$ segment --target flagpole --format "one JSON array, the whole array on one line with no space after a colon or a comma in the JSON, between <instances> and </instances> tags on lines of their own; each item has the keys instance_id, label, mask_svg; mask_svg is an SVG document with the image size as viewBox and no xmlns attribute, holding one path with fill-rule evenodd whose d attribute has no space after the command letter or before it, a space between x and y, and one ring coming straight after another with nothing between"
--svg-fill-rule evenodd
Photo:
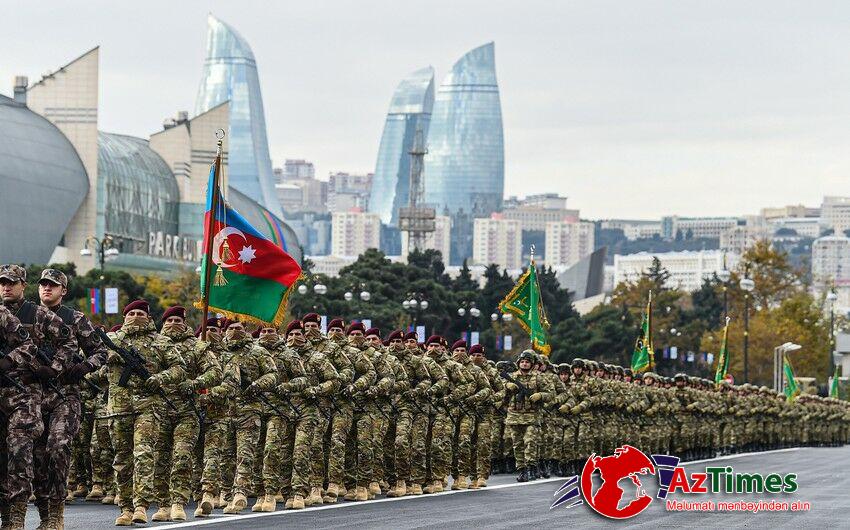
<instances>
[{"instance_id":1,"label":"flagpole","mask_svg":"<svg viewBox=\"0 0 850 530\"><path fill-rule=\"evenodd\" d=\"M647 312L647 336L646 338L649 355L649 371L654 371L655 367L654 354L654 350L652 346L651 324L652 302L652 290L649 291L649 296Z\"/></svg>"},{"instance_id":2,"label":"flagpole","mask_svg":"<svg viewBox=\"0 0 850 530\"><path fill-rule=\"evenodd\" d=\"M216 130L217 146L216 156L214 164L213 189L208 191L211 195L211 200L210 217L207 225L205 264L202 294L203 314L201 325L201 340L207 341L207 323L209 311L210 284L212 269L212 262L213 244L215 223L218 209L221 168L221 159L223 140L225 133L223 129Z\"/></svg>"}]
</instances>

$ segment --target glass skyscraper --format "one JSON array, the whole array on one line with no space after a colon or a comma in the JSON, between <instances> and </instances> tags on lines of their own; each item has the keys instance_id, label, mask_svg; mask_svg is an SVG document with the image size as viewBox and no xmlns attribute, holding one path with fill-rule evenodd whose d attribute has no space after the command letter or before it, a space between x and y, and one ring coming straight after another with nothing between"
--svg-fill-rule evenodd
<instances>
[{"instance_id":1,"label":"glass skyscraper","mask_svg":"<svg viewBox=\"0 0 850 530\"><path fill-rule=\"evenodd\" d=\"M380 145L369 203L369 210L380 215L382 223L386 225L397 226L399 207L406 205L409 198L410 170L410 152L417 130L421 130L423 138L427 137L434 99L434 70L430 66L411 73L400 82L393 95L387 116Z\"/></svg>"},{"instance_id":2,"label":"glass skyscraper","mask_svg":"<svg viewBox=\"0 0 850 530\"><path fill-rule=\"evenodd\" d=\"M495 70L494 44L491 42L470 51L454 64L449 74L445 77L436 94L427 142L428 152L424 164L426 202L437 209L437 215L446 213L452 217L452 260L459 262L472 255L473 218L487 216L501 208L504 189L504 143L500 99Z\"/></svg>"},{"instance_id":3,"label":"glass skyscraper","mask_svg":"<svg viewBox=\"0 0 850 530\"><path fill-rule=\"evenodd\" d=\"M282 217L281 209L275 193L272 166L269 152L262 97L255 59L250 47L243 37L232 28L210 14L208 18L207 51L201 82L196 100L195 115L199 115L229 100L229 156L227 169L228 184L265 207L277 216ZM209 145L215 145L212 138Z\"/></svg>"}]
</instances>

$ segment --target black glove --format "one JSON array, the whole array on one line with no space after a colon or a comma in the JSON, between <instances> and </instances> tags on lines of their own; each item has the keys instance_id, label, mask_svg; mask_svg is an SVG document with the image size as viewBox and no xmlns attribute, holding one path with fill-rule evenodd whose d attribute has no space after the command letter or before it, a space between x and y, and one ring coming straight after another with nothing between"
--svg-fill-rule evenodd
<instances>
[{"instance_id":1,"label":"black glove","mask_svg":"<svg viewBox=\"0 0 850 530\"><path fill-rule=\"evenodd\" d=\"M13 369L14 365L13 361L8 357L0 358L0 373L7 374Z\"/></svg>"},{"instance_id":2,"label":"black glove","mask_svg":"<svg viewBox=\"0 0 850 530\"><path fill-rule=\"evenodd\" d=\"M93 372L93 368L88 362L82 362L74 365L66 371L63 377L64 381L69 384L75 384L79 382L89 373Z\"/></svg>"},{"instance_id":3,"label":"black glove","mask_svg":"<svg viewBox=\"0 0 850 530\"><path fill-rule=\"evenodd\" d=\"M47 383L55 379L59 372L48 366L39 366L35 371L35 375L41 383Z\"/></svg>"}]
</instances>

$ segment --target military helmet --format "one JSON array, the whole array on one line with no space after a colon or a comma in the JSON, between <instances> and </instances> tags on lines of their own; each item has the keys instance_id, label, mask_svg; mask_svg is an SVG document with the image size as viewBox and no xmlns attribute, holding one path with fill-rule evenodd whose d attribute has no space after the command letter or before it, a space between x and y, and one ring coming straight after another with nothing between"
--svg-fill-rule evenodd
<instances>
[{"instance_id":1,"label":"military helmet","mask_svg":"<svg viewBox=\"0 0 850 530\"><path fill-rule=\"evenodd\" d=\"M528 349L520 353L516 361L517 365L521 360L529 360L533 365L536 361L536 354L532 350Z\"/></svg>"},{"instance_id":2,"label":"military helmet","mask_svg":"<svg viewBox=\"0 0 850 530\"><path fill-rule=\"evenodd\" d=\"M513 367L513 363L510 361L505 360L501 360L495 363L495 365L498 370L502 371L509 370Z\"/></svg>"},{"instance_id":3,"label":"military helmet","mask_svg":"<svg viewBox=\"0 0 850 530\"><path fill-rule=\"evenodd\" d=\"M562 372L568 372L572 369L571 368L570 364L565 362L557 365L557 369L559 373Z\"/></svg>"},{"instance_id":4,"label":"military helmet","mask_svg":"<svg viewBox=\"0 0 850 530\"><path fill-rule=\"evenodd\" d=\"M593 360L588 360L586 364L587 368L590 370L594 371L598 370L599 364L597 361Z\"/></svg>"},{"instance_id":5,"label":"military helmet","mask_svg":"<svg viewBox=\"0 0 850 530\"><path fill-rule=\"evenodd\" d=\"M577 367L582 369L586 368L586 362L584 359L580 358L574 358L572 362L572 366L573 368Z\"/></svg>"},{"instance_id":6,"label":"military helmet","mask_svg":"<svg viewBox=\"0 0 850 530\"><path fill-rule=\"evenodd\" d=\"M625 374L625 369L621 366L615 366L616 373L621 376L624 376Z\"/></svg>"},{"instance_id":7,"label":"military helmet","mask_svg":"<svg viewBox=\"0 0 850 530\"><path fill-rule=\"evenodd\" d=\"M637 376L643 379L658 379L658 375L653 372L648 372L650 371L642 373Z\"/></svg>"},{"instance_id":8,"label":"military helmet","mask_svg":"<svg viewBox=\"0 0 850 530\"><path fill-rule=\"evenodd\" d=\"M681 372L674 375L673 380L674 382L679 381L686 381L688 380L688 376L684 373L681 373Z\"/></svg>"},{"instance_id":9,"label":"military helmet","mask_svg":"<svg viewBox=\"0 0 850 530\"><path fill-rule=\"evenodd\" d=\"M623 375L627 377L634 377L633 370L632 372L631 368L627 368L623 369Z\"/></svg>"}]
</instances>

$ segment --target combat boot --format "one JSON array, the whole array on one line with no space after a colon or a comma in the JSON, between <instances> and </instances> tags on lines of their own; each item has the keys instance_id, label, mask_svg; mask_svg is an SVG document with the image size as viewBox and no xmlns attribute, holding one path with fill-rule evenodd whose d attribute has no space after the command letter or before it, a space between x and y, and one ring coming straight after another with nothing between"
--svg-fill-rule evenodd
<instances>
[{"instance_id":1,"label":"combat boot","mask_svg":"<svg viewBox=\"0 0 850 530\"><path fill-rule=\"evenodd\" d=\"M306 504L303 496L299 495L295 495L292 500L291 509L296 510L304 509Z\"/></svg>"},{"instance_id":2,"label":"combat boot","mask_svg":"<svg viewBox=\"0 0 850 530\"><path fill-rule=\"evenodd\" d=\"M146 511L148 506L142 505L137 505L132 515L132 522L135 523L146 524L148 521Z\"/></svg>"},{"instance_id":3,"label":"combat boot","mask_svg":"<svg viewBox=\"0 0 850 530\"><path fill-rule=\"evenodd\" d=\"M34 504L38 511L40 523L36 529L37 530L47 530L50 528L49 523L49 510L50 506L47 499L37 499Z\"/></svg>"},{"instance_id":4,"label":"combat boot","mask_svg":"<svg viewBox=\"0 0 850 530\"><path fill-rule=\"evenodd\" d=\"M424 488L422 488L423 494L430 494L434 493L434 487L433 482L429 482L431 483L426 484Z\"/></svg>"},{"instance_id":5,"label":"combat boot","mask_svg":"<svg viewBox=\"0 0 850 530\"><path fill-rule=\"evenodd\" d=\"M202 501L198 504L198 508L203 514L203 516L207 516L212 513L215 506L216 500L215 496L210 493L205 492L202 497ZM197 509L196 511L196 518L197 516Z\"/></svg>"},{"instance_id":6,"label":"combat boot","mask_svg":"<svg viewBox=\"0 0 850 530\"><path fill-rule=\"evenodd\" d=\"M386 495L388 497L401 497L406 495L407 490L405 482L406 481L400 480L396 482L396 487L388 491Z\"/></svg>"},{"instance_id":7,"label":"combat boot","mask_svg":"<svg viewBox=\"0 0 850 530\"><path fill-rule=\"evenodd\" d=\"M115 521L115 526L133 526L134 522L133 521L133 513L128 509L124 509L119 516Z\"/></svg>"},{"instance_id":8,"label":"combat boot","mask_svg":"<svg viewBox=\"0 0 850 530\"><path fill-rule=\"evenodd\" d=\"M257 496L255 504L252 506L251 511L254 512L262 512L263 510L263 505L265 501L265 499L263 495L258 495L260 496Z\"/></svg>"},{"instance_id":9,"label":"combat boot","mask_svg":"<svg viewBox=\"0 0 850 530\"><path fill-rule=\"evenodd\" d=\"M528 482L529 480L528 470L525 468L520 468L519 473L517 477L517 482Z\"/></svg>"},{"instance_id":10,"label":"combat boot","mask_svg":"<svg viewBox=\"0 0 850 530\"><path fill-rule=\"evenodd\" d=\"M109 505L113 504L115 500L115 496L108 493L100 500L101 504L105 505Z\"/></svg>"},{"instance_id":11,"label":"combat boot","mask_svg":"<svg viewBox=\"0 0 850 530\"><path fill-rule=\"evenodd\" d=\"M289 498L285 500L284 507L285 511L286 510L292 509L294 497L289 497Z\"/></svg>"},{"instance_id":12,"label":"combat boot","mask_svg":"<svg viewBox=\"0 0 850 530\"><path fill-rule=\"evenodd\" d=\"M468 489L472 490L476 490L480 487L478 487L477 477L470 477L468 485Z\"/></svg>"},{"instance_id":13,"label":"combat boot","mask_svg":"<svg viewBox=\"0 0 850 530\"><path fill-rule=\"evenodd\" d=\"M234 496L232 501L224 508L223 513L228 514L237 514L247 507L247 499L245 495L241 493L236 493Z\"/></svg>"},{"instance_id":14,"label":"combat boot","mask_svg":"<svg viewBox=\"0 0 850 530\"><path fill-rule=\"evenodd\" d=\"M466 475L460 475L453 485L451 489L455 489L455 485L457 490L464 490L469 488L469 481Z\"/></svg>"},{"instance_id":15,"label":"combat boot","mask_svg":"<svg viewBox=\"0 0 850 530\"><path fill-rule=\"evenodd\" d=\"M323 501L322 492L320 487L313 487L310 492L309 496L305 501L305 505L309 506L316 505L322 505Z\"/></svg>"},{"instance_id":16,"label":"combat boot","mask_svg":"<svg viewBox=\"0 0 850 530\"><path fill-rule=\"evenodd\" d=\"M84 483L79 483L74 491L74 497L86 497L89 491L87 486Z\"/></svg>"},{"instance_id":17,"label":"combat boot","mask_svg":"<svg viewBox=\"0 0 850 530\"><path fill-rule=\"evenodd\" d=\"M170 521L184 521L187 519L183 504L176 503L172 504L170 512Z\"/></svg>"},{"instance_id":18,"label":"combat boot","mask_svg":"<svg viewBox=\"0 0 850 530\"><path fill-rule=\"evenodd\" d=\"M67 496L66 494L65 502L73 502L75 498L74 496L74 492L70 487L67 491Z\"/></svg>"},{"instance_id":19,"label":"combat boot","mask_svg":"<svg viewBox=\"0 0 850 530\"><path fill-rule=\"evenodd\" d=\"M160 506L156 512L155 512L151 518L151 521L160 522L165 522L170 520L171 511L168 507L164 506Z\"/></svg>"},{"instance_id":20,"label":"combat boot","mask_svg":"<svg viewBox=\"0 0 850 530\"><path fill-rule=\"evenodd\" d=\"M433 493L439 493L444 491L443 481L438 479L433 482Z\"/></svg>"},{"instance_id":21,"label":"combat boot","mask_svg":"<svg viewBox=\"0 0 850 530\"><path fill-rule=\"evenodd\" d=\"M277 507L277 500L275 495L267 494L265 497L265 501L263 507L263 512L272 512L276 511Z\"/></svg>"},{"instance_id":22,"label":"combat boot","mask_svg":"<svg viewBox=\"0 0 850 530\"><path fill-rule=\"evenodd\" d=\"M215 504L215 508L223 508L227 506L229 504L227 500L226 501L226 496L225 492L221 492Z\"/></svg>"},{"instance_id":23,"label":"combat boot","mask_svg":"<svg viewBox=\"0 0 850 530\"><path fill-rule=\"evenodd\" d=\"M377 482L370 482L368 489L369 491L370 496L380 495L382 491L381 488L380 484Z\"/></svg>"},{"instance_id":24,"label":"combat boot","mask_svg":"<svg viewBox=\"0 0 850 530\"><path fill-rule=\"evenodd\" d=\"M538 470L536 465L530 465L528 469L528 475L530 480L536 480L540 478Z\"/></svg>"},{"instance_id":25,"label":"combat boot","mask_svg":"<svg viewBox=\"0 0 850 530\"><path fill-rule=\"evenodd\" d=\"M356 487L351 488L353 489L347 490L343 497L345 501L354 501L356 497L357 494Z\"/></svg>"},{"instance_id":26,"label":"combat boot","mask_svg":"<svg viewBox=\"0 0 850 530\"><path fill-rule=\"evenodd\" d=\"M476 483L477 487L479 488L483 488L487 487L487 482L485 478L481 477L479 477Z\"/></svg>"},{"instance_id":27,"label":"combat boot","mask_svg":"<svg viewBox=\"0 0 850 530\"><path fill-rule=\"evenodd\" d=\"M338 499L339 491L338 486L334 483L329 483L327 490L323 498L323 503L330 504L336 503Z\"/></svg>"},{"instance_id":28,"label":"combat boot","mask_svg":"<svg viewBox=\"0 0 850 530\"><path fill-rule=\"evenodd\" d=\"M207 517L210 515L205 513L199 504L195 510L194 513L194 517L197 518L202 518Z\"/></svg>"},{"instance_id":29,"label":"combat boot","mask_svg":"<svg viewBox=\"0 0 850 530\"><path fill-rule=\"evenodd\" d=\"M369 493L367 488L363 486L357 486L356 488L354 501L366 501L369 497Z\"/></svg>"},{"instance_id":30,"label":"combat boot","mask_svg":"<svg viewBox=\"0 0 850 530\"><path fill-rule=\"evenodd\" d=\"M337 485L338 489L338 493L337 496L343 496L343 498L346 494L347 496L348 490L344 484L339 484Z\"/></svg>"},{"instance_id":31,"label":"combat boot","mask_svg":"<svg viewBox=\"0 0 850 530\"><path fill-rule=\"evenodd\" d=\"M421 495L423 494L423 490L422 486L418 483L413 483L410 488L407 489L407 495Z\"/></svg>"},{"instance_id":32,"label":"combat boot","mask_svg":"<svg viewBox=\"0 0 850 530\"><path fill-rule=\"evenodd\" d=\"M85 499L87 501L98 501L102 499L105 495L101 485L99 484L93 484L91 490L88 494Z\"/></svg>"}]
</instances>

